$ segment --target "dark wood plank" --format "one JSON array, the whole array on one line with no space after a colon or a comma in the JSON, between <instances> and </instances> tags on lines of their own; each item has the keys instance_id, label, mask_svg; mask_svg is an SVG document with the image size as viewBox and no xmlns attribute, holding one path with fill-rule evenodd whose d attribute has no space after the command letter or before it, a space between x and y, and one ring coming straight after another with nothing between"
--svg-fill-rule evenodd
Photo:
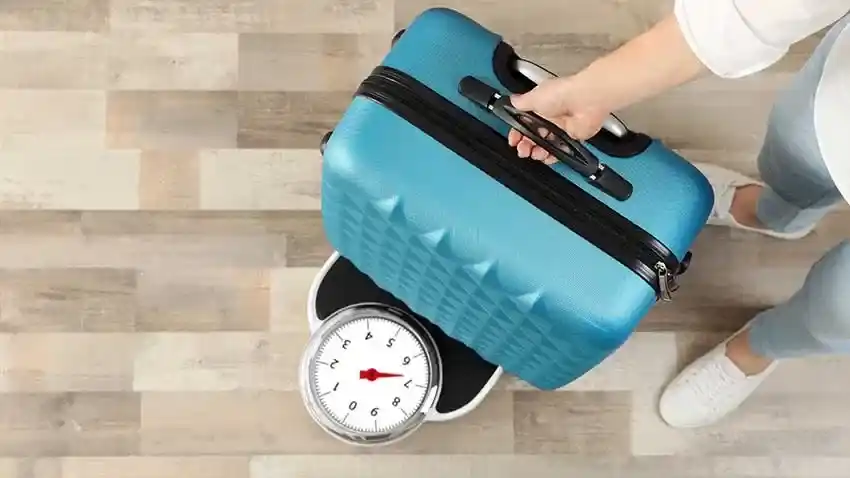
<instances>
[{"instance_id":1,"label":"dark wood plank","mask_svg":"<svg viewBox=\"0 0 850 478\"><path fill-rule=\"evenodd\" d=\"M107 107L107 147L119 149L135 148L168 150L173 149L231 148L236 146L237 119L237 96L235 92L143 91L110 92Z\"/></svg>"},{"instance_id":2,"label":"dark wood plank","mask_svg":"<svg viewBox=\"0 0 850 478\"><path fill-rule=\"evenodd\" d=\"M129 332L135 330L136 308L135 302L136 272L131 270L109 269L60 270L38 269L34 270L0 271L0 329L4 332Z\"/></svg>"},{"instance_id":3,"label":"dark wood plank","mask_svg":"<svg viewBox=\"0 0 850 478\"><path fill-rule=\"evenodd\" d=\"M334 128L351 101L351 91L333 92L240 92L239 97L239 123L238 148L296 148L313 149L318 148L324 134Z\"/></svg>"},{"instance_id":4,"label":"dark wood plank","mask_svg":"<svg viewBox=\"0 0 850 478\"><path fill-rule=\"evenodd\" d=\"M629 393L619 392L576 392L550 393L531 391L515 392L515 403L514 408L515 452L522 454L565 454L585 456L592 455L603 455L611 457L630 455L630 411L631 405Z\"/></svg>"},{"instance_id":5,"label":"dark wood plank","mask_svg":"<svg viewBox=\"0 0 850 478\"><path fill-rule=\"evenodd\" d=\"M124 456L138 453L138 432L141 421L140 397L130 392L112 393L50 393L28 394L0 394L0 456L61 456L65 455L88 456Z\"/></svg>"}]
</instances>

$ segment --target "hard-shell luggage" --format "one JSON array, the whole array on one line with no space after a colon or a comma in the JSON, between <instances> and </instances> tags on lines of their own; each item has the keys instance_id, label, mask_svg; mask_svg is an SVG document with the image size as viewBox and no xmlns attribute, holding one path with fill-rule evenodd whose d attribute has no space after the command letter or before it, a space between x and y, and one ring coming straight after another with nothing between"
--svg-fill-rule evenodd
<instances>
[{"instance_id":1,"label":"hard-shell luggage","mask_svg":"<svg viewBox=\"0 0 850 478\"><path fill-rule=\"evenodd\" d=\"M518 55L501 37L463 14L443 7L423 11L397 38L385 58L361 84L340 121L323 140L322 214L326 236L333 248L381 287L487 360L542 390L562 387L592 369L626 341L639 322L659 300L669 300L690 260L689 248L707 221L713 201L712 187L694 166L653 138L631 130L612 115L603 131L587 142L577 143L547 124L543 143L563 161L553 166L518 157L505 138L511 126L525 127L530 135L541 131L541 118L511 110L507 95L527 91L551 73Z\"/></svg>"}]
</instances>

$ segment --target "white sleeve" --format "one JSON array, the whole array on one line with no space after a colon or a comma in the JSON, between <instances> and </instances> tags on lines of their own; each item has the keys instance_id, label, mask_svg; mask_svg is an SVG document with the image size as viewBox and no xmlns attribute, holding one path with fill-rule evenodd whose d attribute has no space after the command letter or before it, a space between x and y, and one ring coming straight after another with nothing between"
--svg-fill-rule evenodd
<instances>
[{"instance_id":1,"label":"white sleeve","mask_svg":"<svg viewBox=\"0 0 850 478\"><path fill-rule=\"evenodd\" d=\"M786 54L790 46L838 20L850 10L850 0L675 0L674 14L688 44L703 64L716 75L726 78L735 78L750 75L771 66Z\"/></svg>"}]
</instances>

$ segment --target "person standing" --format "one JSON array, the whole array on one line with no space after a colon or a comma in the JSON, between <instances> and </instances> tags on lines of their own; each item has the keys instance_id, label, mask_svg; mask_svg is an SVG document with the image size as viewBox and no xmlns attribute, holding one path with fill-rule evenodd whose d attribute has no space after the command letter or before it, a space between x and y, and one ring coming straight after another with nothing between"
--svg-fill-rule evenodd
<instances>
[{"instance_id":1,"label":"person standing","mask_svg":"<svg viewBox=\"0 0 850 478\"><path fill-rule=\"evenodd\" d=\"M695 163L712 185L716 198L708 225L734 228L789 241L806 237L832 208L843 201L850 202L850 25L850 0L675 0L673 10L652 28L575 74L542 83L527 93L511 97L516 108L538 113L561 127L574 138L584 140L597 133L608 114L705 75L734 79L758 73L781 59L793 44L826 28L830 28L803 67L777 98L768 118L766 133L757 161L762 182L711 164ZM801 288L786 301L756 315L743 328L684 369L665 389L658 404L661 417L672 427L698 427L714 423L736 410L784 359L850 352L850 239L834 244L810 269ZM552 164L554 158L516 131L511 131L507 141L517 149L518 156Z\"/></svg>"}]
</instances>

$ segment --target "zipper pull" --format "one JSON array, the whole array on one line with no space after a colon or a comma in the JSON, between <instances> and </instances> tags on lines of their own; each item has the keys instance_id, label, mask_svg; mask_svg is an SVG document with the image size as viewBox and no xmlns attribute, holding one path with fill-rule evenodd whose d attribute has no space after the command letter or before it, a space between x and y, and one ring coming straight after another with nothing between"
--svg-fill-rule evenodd
<instances>
[{"instance_id":1,"label":"zipper pull","mask_svg":"<svg viewBox=\"0 0 850 478\"><path fill-rule=\"evenodd\" d=\"M670 275L667 266L662 262L657 262L655 268L657 273L659 293L662 301L668 302L672 301L672 293L678 288L674 281L674 277Z\"/></svg>"}]
</instances>

